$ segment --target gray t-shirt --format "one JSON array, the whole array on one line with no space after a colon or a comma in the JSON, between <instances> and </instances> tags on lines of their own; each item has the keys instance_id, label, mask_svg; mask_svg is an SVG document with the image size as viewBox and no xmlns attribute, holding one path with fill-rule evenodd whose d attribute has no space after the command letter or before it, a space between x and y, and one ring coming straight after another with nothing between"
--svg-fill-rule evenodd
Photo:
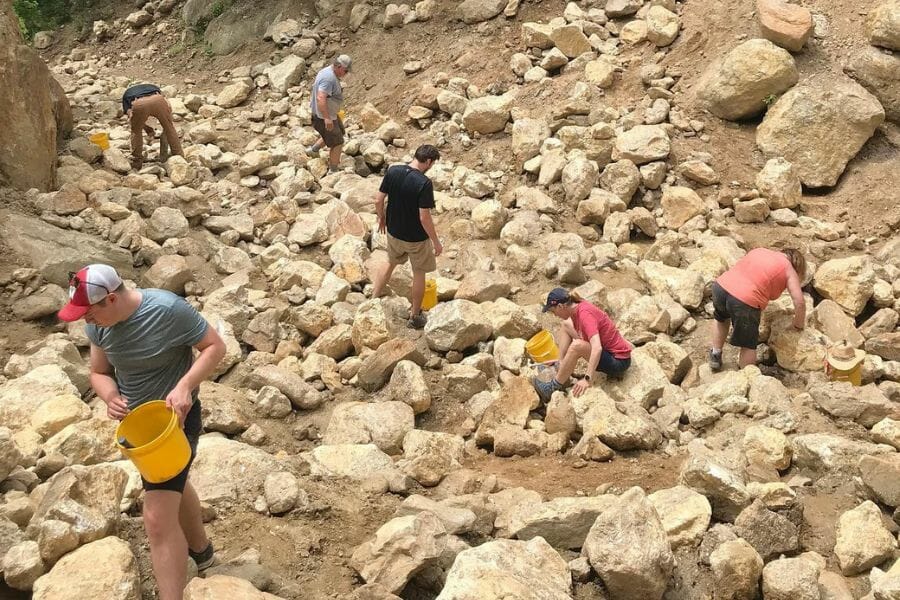
<instances>
[{"instance_id":1,"label":"gray t-shirt","mask_svg":"<svg viewBox=\"0 0 900 600\"><path fill-rule=\"evenodd\" d=\"M336 119L337 113L341 106L343 101L343 88L331 65L319 71L315 79L312 89L310 106L312 114L319 118L325 118L317 105L317 93L321 90L327 95L327 106L329 118Z\"/></svg>"},{"instance_id":2,"label":"gray t-shirt","mask_svg":"<svg viewBox=\"0 0 900 600\"><path fill-rule=\"evenodd\" d=\"M192 347L205 337L208 325L204 318L182 298L171 292L158 289L144 289L140 306L128 319L110 327L100 327L90 324L86 325L86 334L90 341L104 351L114 370L114 376L121 394L126 399L130 410L149 400L164 399L193 364Z\"/></svg>"}]
</instances>

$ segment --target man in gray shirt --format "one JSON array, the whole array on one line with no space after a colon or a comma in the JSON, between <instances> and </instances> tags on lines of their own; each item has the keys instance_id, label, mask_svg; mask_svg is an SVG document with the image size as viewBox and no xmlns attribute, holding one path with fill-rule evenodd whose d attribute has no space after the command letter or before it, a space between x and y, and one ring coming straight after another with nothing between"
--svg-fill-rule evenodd
<instances>
[{"instance_id":1,"label":"man in gray shirt","mask_svg":"<svg viewBox=\"0 0 900 600\"><path fill-rule=\"evenodd\" d=\"M307 153L312 156L317 156L322 146L327 146L329 150L329 172L337 172L345 133L343 122L339 114L343 99L343 89L340 81L351 69L352 61L350 57L342 54L336 57L331 65L319 71L312 87L310 104L313 129L320 134L320 139L312 146L307 149Z\"/></svg>"},{"instance_id":2,"label":"man in gray shirt","mask_svg":"<svg viewBox=\"0 0 900 600\"><path fill-rule=\"evenodd\" d=\"M188 480L188 472L195 455L201 428L201 409L196 392L201 382L210 376L225 353L224 341L200 314L183 299L169 291L154 289L127 289L114 268L94 263L70 275L69 302L58 314L63 321L86 320L86 335L90 341L90 382L95 392L106 404L109 418L120 420L132 409L150 400L163 399L177 413L192 450L188 465L172 479L156 484L144 480L144 501L143 518L150 544L151 558L161 600L182 600L185 585L188 554L194 559L200 569L208 568L214 561L213 549L203 526L198 495ZM195 349L200 352L195 361L192 353Z\"/></svg>"}]
</instances>

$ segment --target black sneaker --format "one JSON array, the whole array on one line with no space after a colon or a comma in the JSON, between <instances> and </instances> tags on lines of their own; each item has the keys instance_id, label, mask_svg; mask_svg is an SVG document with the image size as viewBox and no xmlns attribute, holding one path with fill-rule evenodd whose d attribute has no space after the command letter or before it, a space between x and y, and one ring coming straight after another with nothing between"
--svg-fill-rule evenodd
<instances>
[{"instance_id":1,"label":"black sneaker","mask_svg":"<svg viewBox=\"0 0 900 600\"><path fill-rule=\"evenodd\" d=\"M427 322L426 317L421 313L413 316L408 320L407 324L409 328L420 330L424 328Z\"/></svg>"},{"instance_id":2,"label":"black sneaker","mask_svg":"<svg viewBox=\"0 0 900 600\"><path fill-rule=\"evenodd\" d=\"M196 564L199 571L205 570L214 564L215 560L214 548L211 542L210 542L206 549L200 552L195 552L189 549L189 556Z\"/></svg>"},{"instance_id":3,"label":"black sneaker","mask_svg":"<svg viewBox=\"0 0 900 600\"><path fill-rule=\"evenodd\" d=\"M721 351L717 352L712 349L710 349L708 353L708 363L710 367L713 372L717 372L721 370L723 366L722 359L722 355Z\"/></svg>"}]
</instances>

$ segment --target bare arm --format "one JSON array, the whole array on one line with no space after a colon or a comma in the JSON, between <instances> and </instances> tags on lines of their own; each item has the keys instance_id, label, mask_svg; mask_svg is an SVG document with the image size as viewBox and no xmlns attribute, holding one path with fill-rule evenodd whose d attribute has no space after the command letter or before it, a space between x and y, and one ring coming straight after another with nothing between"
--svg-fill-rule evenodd
<instances>
[{"instance_id":1,"label":"bare arm","mask_svg":"<svg viewBox=\"0 0 900 600\"><path fill-rule=\"evenodd\" d=\"M199 355L190 368L166 397L167 406L174 409L178 414L182 424L192 405L191 394L199 385L211 375L225 354L225 344L213 326L208 326L205 336L193 347L199 351Z\"/></svg>"},{"instance_id":2,"label":"bare arm","mask_svg":"<svg viewBox=\"0 0 900 600\"><path fill-rule=\"evenodd\" d=\"M323 120L327 122L332 120L332 116L328 114L328 108L327 101L328 97L324 90L317 90L316 95L317 103L317 107L319 111L322 115Z\"/></svg>"},{"instance_id":3,"label":"bare arm","mask_svg":"<svg viewBox=\"0 0 900 600\"><path fill-rule=\"evenodd\" d=\"M420 221L426 233L431 240L434 247L435 256L440 256L443 248L441 243L437 235L431 215L430 209L419 208Z\"/></svg>"},{"instance_id":4,"label":"bare arm","mask_svg":"<svg viewBox=\"0 0 900 600\"><path fill-rule=\"evenodd\" d=\"M589 381L593 379L593 375L597 369L603 349L599 334L594 334L590 339L591 351L589 359L587 372Z\"/></svg>"},{"instance_id":5,"label":"bare arm","mask_svg":"<svg viewBox=\"0 0 900 600\"><path fill-rule=\"evenodd\" d=\"M100 347L90 344L90 383L97 396L106 403L108 416L111 418L121 420L127 413L127 400L121 396L116 382L113 375L113 369L104 351Z\"/></svg>"},{"instance_id":6,"label":"bare arm","mask_svg":"<svg viewBox=\"0 0 900 600\"><path fill-rule=\"evenodd\" d=\"M385 193L378 191L375 195L375 204L379 227L379 232L385 233L386 229L385 206L385 200L387 196Z\"/></svg>"},{"instance_id":7,"label":"bare arm","mask_svg":"<svg viewBox=\"0 0 900 600\"><path fill-rule=\"evenodd\" d=\"M806 312L805 301L801 287L801 283L797 274L793 268L788 271L787 282L787 288L792 300L795 310L793 325L796 329L800 330L804 329Z\"/></svg>"}]
</instances>

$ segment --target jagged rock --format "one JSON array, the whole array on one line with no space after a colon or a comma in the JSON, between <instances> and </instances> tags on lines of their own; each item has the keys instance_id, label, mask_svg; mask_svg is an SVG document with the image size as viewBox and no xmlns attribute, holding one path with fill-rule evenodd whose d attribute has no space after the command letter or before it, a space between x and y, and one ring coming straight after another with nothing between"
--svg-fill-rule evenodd
<instances>
[{"instance_id":1,"label":"jagged rock","mask_svg":"<svg viewBox=\"0 0 900 600\"><path fill-rule=\"evenodd\" d=\"M858 255L845 258L828 260L817 269L813 279L813 286L823 296L834 301L850 314L855 316L860 314L873 293L876 276L872 266L871 258L865 255Z\"/></svg>"},{"instance_id":2,"label":"jagged rock","mask_svg":"<svg viewBox=\"0 0 900 600\"><path fill-rule=\"evenodd\" d=\"M513 97L508 95L500 96L486 96L469 100L463 113L463 124L469 132L485 134L494 133L503 130L510 117L510 111L513 101Z\"/></svg>"},{"instance_id":3,"label":"jagged rock","mask_svg":"<svg viewBox=\"0 0 900 600\"><path fill-rule=\"evenodd\" d=\"M665 591L675 563L664 528L654 508L640 488L634 487L617 498L614 505L600 514L589 532L582 551L602 580L611 597L623 600L660 600Z\"/></svg>"},{"instance_id":4,"label":"jagged rock","mask_svg":"<svg viewBox=\"0 0 900 600\"><path fill-rule=\"evenodd\" d=\"M824 74L811 77L785 94L771 106L757 130L757 145L767 157L781 156L792 163L804 185L811 187L834 186L847 165L883 121L885 113L878 100L861 86L849 78Z\"/></svg>"},{"instance_id":5,"label":"jagged rock","mask_svg":"<svg viewBox=\"0 0 900 600\"><path fill-rule=\"evenodd\" d=\"M241 105L249 96L254 87L246 80L239 80L223 88L216 98L216 104L224 108L231 108Z\"/></svg>"},{"instance_id":6,"label":"jagged rock","mask_svg":"<svg viewBox=\"0 0 900 600\"><path fill-rule=\"evenodd\" d=\"M865 427L871 427L886 417L898 417L892 402L873 384L860 387L855 387L848 382L819 381L811 384L808 390L815 403L820 409L836 418L844 418L853 419Z\"/></svg>"},{"instance_id":7,"label":"jagged rock","mask_svg":"<svg viewBox=\"0 0 900 600\"><path fill-rule=\"evenodd\" d=\"M768 509L761 500L756 500L747 508L742 511L735 521L735 532L753 546L763 559L774 557L784 553L790 554L799 549L799 532L797 526L784 516Z\"/></svg>"},{"instance_id":8,"label":"jagged rock","mask_svg":"<svg viewBox=\"0 0 900 600\"><path fill-rule=\"evenodd\" d=\"M784 433L770 427L759 425L749 427L745 433L743 441L743 448L749 463L754 464L760 464L781 471L788 469L791 461L792 449Z\"/></svg>"},{"instance_id":9,"label":"jagged rock","mask_svg":"<svg viewBox=\"0 0 900 600\"><path fill-rule=\"evenodd\" d=\"M660 5L652 5L646 14L647 30L647 39L658 47L664 47L670 45L678 35L681 25L679 17L673 12Z\"/></svg>"},{"instance_id":10,"label":"jagged rock","mask_svg":"<svg viewBox=\"0 0 900 600\"><path fill-rule=\"evenodd\" d=\"M413 340L398 338L394 338L379 346L378 351L368 356L363 362L357 374L359 385L365 390L371 392L380 388L389 380L394 369L399 362L405 360L410 360L420 365L424 364L425 360L421 351ZM433 317L433 310L429 322L430 324Z\"/></svg>"},{"instance_id":11,"label":"jagged rock","mask_svg":"<svg viewBox=\"0 0 900 600\"><path fill-rule=\"evenodd\" d=\"M854 347L861 347L865 342L865 337L857 330L855 320L844 312L844 311L835 301L824 299L816 306L811 315L811 323L831 340L835 342L845 340Z\"/></svg>"},{"instance_id":12,"label":"jagged rock","mask_svg":"<svg viewBox=\"0 0 900 600\"><path fill-rule=\"evenodd\" d=\"M545 121L539 119L524 118L513 121L511 136L511 149L519 165L538 155L542 142L551 136L551 130Z\"/></svg>"},{"instance_id":13,"label":"jagged rock","mask_svg":"<svg viewBox=\"0 0 900 600\"><path fill-rule=\"evenodd\" d=\"M900 449L900 422L889 418L886 418L881 421L872 427L871 432L873 441L877 443L890 445L896 449Z\"/></svg>"},{"instance_id":14,"label":"jagged rock","mask_svg":"<svg viewBox=\"0 0 900 600\"><path fill-rule=\"evenodd\" d=\"M45 572L45 566L41 558L38 544L30 539L12 546L5 554L0 563L5 582L10 588L26 591L31 590L34 584Z\"/></svg>"},{"instance_id":15,"label":"jagged rock","mask_svg":"<svg viewBox=\"0 0 900 600\"><path fill-rule=\"evenodd\" d=\"M699 543L709 525L712 513L709 501L702 495L684 486L677 486L672 488L660 490L649 495L647 499L654 507L667 534L670 545L674 547L683 546L693 546Z\"/></svg>"},{"instance_id":16,"label":"jagged rock","mask_svg":"<svg viewBox=\"0 0 900 600\"><path fill-rule=\"evenodd\" d=\"M413 429L406 434L403 440L403 458L397 464L398 468L424 486L430 487L438 484L448 473L461 467L461 462L464 456L464 440L459 436L446 433L424 431L417 429Z\"/></svg>"},{"instance_id":17,"label":"jagged rock","mask_svg":"<svg viewBox=\"0 0 900 600\"><path fill-rule=\"evenodd\" d=\"M863 482L879 501L889 506L894 507L900 506L900 488L898 476L900 472L900 455L894 454L889 454L881 456L864 456L859 459L859 471Z\"/></svg>"},{"instance_id":18,"label":"jagged rock","mask_svg":"<svg viewBox=\"0 0 900 600\"><path fill-rule=\"evenodd\" d=\"M298 84L304 75L306 68L306 64L304 60L298 56L289 53L279 64L267 68L264 72L268 79L272 89L279 92L286 92L289 88Z\"/></svg>"},{"instance_id":19,"label":"jagged rock","mask_svg":"<svg viewBox=\"0 0 900 600\"><path fill-rule=\"evenodd\" d=\"M372 444L341 444L319 446L301 455L309 462L311 474L326 477L341 477L360 481L379 476L389 479L395 476L398 472L391 458Z\"/></svg>"},{"instance_id":20,"label":"jagged rock","mask_svg":"<svg viewBox=\"0 0 900 600\"><path fill-rule=\"evenodd\" d=\"M456 600L466 598L477 598L481 600L499 600L512 597L518 600L565 600L570 598L571 576L565 562L543 538L535 538L526 542L513 540L494 540L460 552L447 573L446 582L436 600Z\"/></svg>"},{"instance_id":21,"label":"jagged rock","mask_svg":"<svg viewBox=\"0 0 900 600\"><path fill-rule=\"evenodd\" d=\"M612 158L616 160L629 159L636 165L640 165L667 158L670 151L670 140L665 128L659 125L638 125L617 136Z\"/></svg>"},{"instance_id":22,"label":"jagged rock","mask_svg":"<svg viewBox=\"0 0 900 600\"><path fill-rule=\"evenodd\" d=\"M560 497L538 504L523 504L511 513L508 526L510 535L521 540L529 540L538 537L542 538L555 548L568 549L580 549L584 543L589 531L599 515L616 504L617 498L609 495L588 497Z\"/></svg>"},{"instance_id":23,"label":"jagged rock","mask_svg":"<svg viewBox=\"0 0 900 600\"><path fill-rule=\"evenodd\" d=\"M380 584L393 593L400 593L412 577L421 570L434 563L447 546L447 532L437 517L428 511L420 514L394 518L383 525L376 533L373 539L363 543L355 549L350 560L352 566L366 582Z\"/></svg>"},{"instance_id":24,"label":"jagged rock","mask_svg":"<svg viewBox=\"0 0 900 600\"><path fill-rule=\"evenodd\" d=\"M668 383L667 375L653 357L651 352L643 348L638 348L632 352L632 363L621 380L610 380L606 382L605 388L615 399L636 404L648 410L661 398Z\"/></svg>"},{"instance_id":25,"label":"jagged rock","mask_svg":"<svg viewBox=\"0 0 900 600\"><path fill-rule=\"evenodd\" d=\"M578 201L588 197L592 189L597 183L599 175L599 171L596 162L587 159L578 157L568 162L562 170L562 183L565 190L567 200L572 201Z\"/></svg>"},{"instance_id":26,"label":"jagged rock","mask_svg":"<svg viewBox=\"0 0 900 600\"><path fill-rule=\"evenodd\" d=\"M893 332L891 333L883 333L872 337L866 341L865 346L866 351L887 360L894 361L900 361L900 347L897 346L900 341L900 332Z\"/></svg>"},{"instance_id":27,"label":"jagged rock","mask_svg":"<svg viewBox=\"0 0 900 600\"><path fill-rule=\"evenodd\" d=\"M846 576L852 576L866 571L892 557L897 544L893 536L881 521L881 512L873 502L865 501L857 507L842 514L838 520L834 552L839 562L842 573Z\"/></svg>"},{"instance_id":28,"label":"jagged rock","mask_svg":"<svg viewBox=\"0 0 900 600\"><path fill-rule=\"evenodd\" d=\"M718 600L753 600L758 597L759 587L759 581L763 571L763 561L754 548L746 541L742 539L726 541L719 545L710 555L709 560L715 583L715 592L714 597Z\"/></svg>"},{"instance_id":29,"label":"jagged rock","mask_svg":"<svg viewBox=\"0 0 900 600\"><path fill-rule=\"evenodd\" d=\"M205 381L200 385L199 398L202 404L202 410L203 422L206 429L212 431L218 431L230 435L236 435L247 429L251 424L249 418L245 413L244 406L246 402L243 392L209 381Z\"/></svg>"},{"instance_id":30,"label":"jagged rock","mask_svg":"<svg viewBox=\"0 0 900 600\"><path fill-rule=\"evenodd\" d=\"M267 507L271 514L283 514L294 508L297 504L301 496L301 491L296 477L292 473L285 471L268 474L264 482L264 493Z\"/></svg>"},{"instance_id":31,"label":"jagged rock","mask_svg":"<svg viewBox=\"0 0 900 600\"><path fill-rule=\"evenodd\" d=\"M467 300L456 299L448 302L441 303L430 311L428 321L425 327L425 334L428 344L432 349L444 352L451 350L461 351L489 338L493 332L492 327L478 304Z\"/></svg>"},{"instance_id":32,"label":"jagged rock","mask_svg":"<svg viewBox=\"0 0 900 600\"><path fill-rule=\"evenodd\" d=\"M416 494L406 498L395 511L394 517L401 517L420 514L424 512L428 512L436 516L449 534L453 535L457 534L461 535L470 532L474 526L477 518L474 512L466 508L452 506L446 503L440 503L421 495Z\"/></svg>"},{"instance_id":33,"label":"jagged rock","mask_svg":"<svg viewBox=\"0 0 900 600\"><path fill-rule=\"evenodd\" d=\"M412 408L415 414L421 414L430 408L432 399L430 391L421 368L416 363L406 360L401 360L395 367L390 379L390 385L391 395L394 400L406 403Z\"/></svg>"},{"instance_id":34,"label":"jagged rock","mask_svg":"<svg viewBox=\"0 0 900 600\"><path fill-rule=\"evenodd\" d=\"M660 204L662 208L667 227L671 229L677 229L694 217L705 212L705 207L703 201L695 191L686 187L670 186L664 189Z\"/></svg>"},{"instance_id":35,"label":"jagged rock","mask_svg":"<svg viewBox=\"0 0 900 600\"><path fill-rule=\"evenodd\" d=\"M185 284L194 280L193 273L185 258L179 255L163 255L144 274L144 279L148 287L168 290L179 295L184 295Z\"/></svg>"},{"instance_id":36,"label":"jagged rock","mask_svg":"<svg viewBox=\"0 0 900 600\"><path fill-rule=\"evenodd\" d=\"M412 408L403 402L380 402L376 403L354 402L347 402L337 406L332 414L323 438L324 444L373 444L383 451L389 453L400 453L404 436L414 428L414 414Z\"/></svg>"},{"instance_id":37,"label":"jagged rock","mask_svg":"<svg viewBox=\"0 0 900 600\"><path fill-rule=\"evenodd\" d=\"M767 39L784 48L793 52L799 52L806 43L813 32L813 20L811 12L806 8L780 0L757 0L756 5L761 33Z\"/></svg>"},{"instance_id":38,"label":"jagged rock","mask_svg":"<svg viewBox=\"0 0 900 600\"><path fill-rule=\"evenodd\" d=\"M670 266L654 261L642 260L637 267L641 278L647 283L654 295L663 294L671 296L677 302L687 308L692 309L698 308L703 301L704 283L702 276L695 272Z\"/></svg>"},{"instance_id":39,"label":"jagged rock","mask_svg":"<svg viewBox=\"0 0 900 600\"><path fill-rule=\"evenodd\" d=\"M680 476L682 484L701 493L710 500L713 516L718 520L730 522L734 520L742 510L751 503L751 498L741 477L736 473L707 457L696 455L684 463Z\"/></svg>"},{"instance_id":40,"label":"jagged rock","mask_svg":"<svg viewBox=\"0 0 900 600\"><path fill-rule=\"evenodd\" d=\"M215 600L221 598L240 598L244 600L284 600L279 596L260 591L254 587L253 583L245 579L221 574L210 574L203 577L193 577L184 590L184 600Z\"/></svg>"},{"instance_id":41,"label":"jagged rock","mask_svg":"<svg viewBox=\"0 0 900 600\"><path fill-rule=\"evenodd\" d=\"M573 24L569 24L553 27L550 33L550 38L554 45L568 58L572 59L592 50L591 45L581 28Z\"/></svg>"},{"instance_id":42,"label":"jagged rock","mask_svg":"<svg viewBox=\"0 0 900 600\"><path fill-rule=\"evenodd\" d=\"M489 200L479 203L472 211L471 216L472 222L475 227L477 237L484 239L498 238L503 225L506 223L507 213L506 209L496 200Z\"/></svg>"},{"instance_id":43,"label":"jagged rock","mask_svg":"<svg viewBox=\"0 0 900 600\"><path fill-rule=\"evenodd\" d=\"M351 332L351 336L354 347L358 354L366 348L376 349L391 338L392 333L389 316L383 303L378 299L371 299L360 304L355 314Z\"/></svg>"},{"instance_id":44,"label":"jagged rock","mask_svg":"<svg viewBox=\"0 0 900 600\"><path fill-rule=\"evenodd\" d=\"M606 4L604 10L609 17L617 18L629 16L635 13L641 8L643 4L642 0L609 0Z\"/></svg>"},{"instance_id":45,"label":"jagged rock","mask_svg":"<svg viewBox=\"0 0 900 600\"><path fill-rule=\"evenodd\" d=\"M698 96L710 112L723 119L734 120L744 119L761 113L766 107L766 102L788 90L797 83L799 76L793 59L787 51L764 39L752 39L738 45L721 59L708 67L698 84ZM787 154L783 155L793 162Z\"/></svg>"},{"instance_id":46,"label":"jagged rock","mask_svg":"<svg viewBox=\"0 0 900 600\"><path fill-rule=\"evenodd\" d=\"M598 437L603 443L615 450L622 451L638 449L650 450L655 448L662 442L662 435L658 428L644 408L632 405L626 406L624 411L620 411L611 398L601 392L593 394L581 402L587 407L581 418L583 431L585 435Z\"/></svg>"},{"instance_id":47,"label":"jagged rock","mask_svg":"<svg viewBox=\"0 0 900 600\"><path fill-rule=\"evenodd\" d=\"M263 491L265 479L268 474L286 470L286 466L282 460L260 449L245 443L216 436L201 436L198 446L197 455L191 468L191 480L201 500L215 505L219 504L234 505L239 501L248 507Z\"/></svg>"},{"instance_id":48,"label":"jagged rock","mask_svg":"<svg viewBox=\"0 0 900 600\"><path fill-rule=\"evenodd\" d=\"M820 600L820 594L818 580L821 567L812 561L802 558L783 558L769 563L763 568L762 577L762 589L763 597L767 600Z\"/></svg>"},{"instance_id":49,"label":"jagged rock","mask_svg":"<svg viewBox=\"0 0 900 600\"><path fill-rule=\"evenodd\" d=\"M492 445L494 441L494 434L499 428L509 425L522 429L525 425L530 411L538 407L540 400L529 380L523 377L516 377L508 380L501 388L499 395L488 407L483 416L475 436L476 443L480 445Z\"/></svg>"},{"instance_id":50,"label":"jagged rock","mask_svg":"<svg viewBox=\"0 0 900 600\"><path fill-rule=\"evenodd\" d=\"M119 457L119 452L112 443L116 426L116 422L103 418L93 417L86 420L74 422L68 425L47 440L43 447L45 453L58 453L64 455L74 463L88 465L114 460Z\"/></svg>"},{"instance_id":51,"label":"jagged rock","mask_svg":"<svg viewBox=\"0 0 900 600\"><path fill-rule=\"evenodd\" d=\"M119 538L111 536L90 543L68 554L60 559L49 573L39 578L34 584L33 598L37 600L73 600L81 598L107 598L111 600L137 600L141 597L139 572L137 562L128 544Z\"/></svg>"},{"instance_id":52,"label":"jagged rock","mask_svg":"<svg viewBox=\"0 0 900 600\"><path fill-rule=\"evenodd\" d=\"M869 15L866 26L869 41L874 45L895 50L900 50L900 6L896 0L883 0Z\"/></svg>"},{"instance_id":53,"label":"jagged rock","mask_svg":"<svg viewBox=\"0 0 900 600\"><path fill-rule=\"evenodd\" d=\"M248 384L251 389L257 390L265 386L272 386L289 398L294 407L301 410L309 410L318 407L324 400L320 394L298 374L274 365L263 365L253 370L248 379Z\"/></svg>"},{"instance_id":54,"label":"jagged rock","mask_svg":"<svg viewBox=\"0 0 900 600\"><path fill-rule=\"evenodd\" d=\"M602 58L590 61L585 65L585 71L584 78L587 82L604 89L611 87L615 81L616 66L610 61Z\"/></svg>"},{"instance_id":55,"label":"jagged rock","mask_svg":"<svg viewBox=\"0 0 900 600\"><path fill-rule=\"evenodd\" d=\"M890 446L874 444L866 442L852 440L836 435L818 433L798 435L792 438L793 456L793 463L797 468L809 470L817 474L831 474L849 476L857 475L857 464L862 455L879 455L894 452Z\"/></svg>"},{"instance_id":56,"label":"jagged rock","mask_svg":"<svg viewBox=\"0 0 900 600\"><path fill-rule=\"evenodd\" d=\"M495 300L510 295L511 287L508 277L502 271L492 272L477 270L469 273L464 277L455 295L456 301L470 301L478 304Z\"/></svg>"}]
</instances>

